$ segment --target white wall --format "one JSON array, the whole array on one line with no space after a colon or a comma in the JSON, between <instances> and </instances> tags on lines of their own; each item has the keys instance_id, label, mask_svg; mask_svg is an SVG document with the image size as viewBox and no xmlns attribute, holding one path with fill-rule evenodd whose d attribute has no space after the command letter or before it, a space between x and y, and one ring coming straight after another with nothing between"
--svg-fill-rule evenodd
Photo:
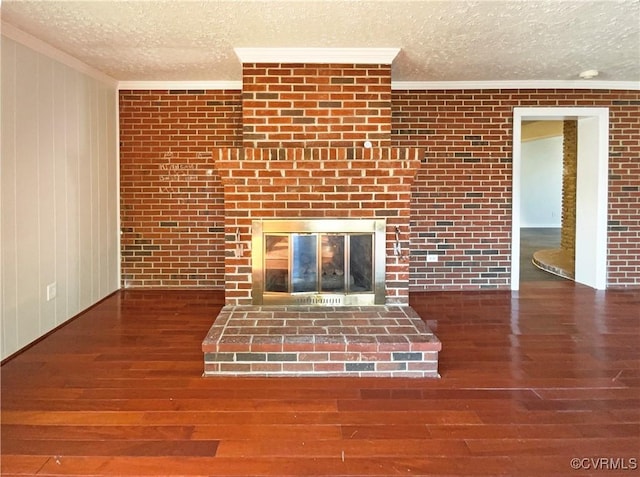
<instances>
[{"instance_id":1,"label":"white wall","mask_svg":"<svg viewBox=\"0 0 640 477\"><path fill-rule=\"evenodd\" d=\"M0 238L1 260L1 357L5 358L111 293L118 288L118 189L116 85L103 82L4 36L1 47L2 54L0 198L1 202ZM47 301L47 284L56 283L57 297Z\"/></svg>"},{"instance_id":2,"label":"white wall","mask_svg":"<svg viewBox=\"0 0 640 477\"><path fill-rule=\"evenodd\" d=\"M550 138L531 140L522 143L521 186L521 227L561 227L562 196L562 176L563 170L562 161L563 137L550 137Z\"/></svg>"}]
</instances>

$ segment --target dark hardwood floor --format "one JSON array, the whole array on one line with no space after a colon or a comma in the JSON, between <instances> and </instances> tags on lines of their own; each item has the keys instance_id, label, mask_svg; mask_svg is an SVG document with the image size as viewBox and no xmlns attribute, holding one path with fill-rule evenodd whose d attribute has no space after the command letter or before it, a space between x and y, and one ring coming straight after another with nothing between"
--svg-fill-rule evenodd
<instances>
[{"instance_id":1,"label":"dark hardwood floor","mask_svg":"<svg viewBox=\"0 0 640 477\"><path fill-rule=\"evenodd\" d=\"M534 476L637 475L640 457L640 290L596 291L567 281L523 283L521 291L447 292L412 294L411 303L441 339L440 379L310 378L203 378L200 344L223 301L221 293L189 290L163 291L126 290L115 294L2 366L1 475L79 475L83 476L148 475L276 476L299 475L431 475Z\"/></svg>"}]
</instances>

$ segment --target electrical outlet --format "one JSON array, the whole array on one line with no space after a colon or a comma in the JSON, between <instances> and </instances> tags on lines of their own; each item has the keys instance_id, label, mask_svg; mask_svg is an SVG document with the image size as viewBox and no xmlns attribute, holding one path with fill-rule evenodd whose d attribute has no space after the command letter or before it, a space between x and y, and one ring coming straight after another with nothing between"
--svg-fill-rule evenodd
<instances>
[{"instance_id":1,"label":"electrical outlet","mask_svg":"<svg viewBox=\"0 0 640 477\"><path fill-rule=\"evenodd\" d=\"M426 258L427 258L426 262L437 262L438 260L438 255L434 254L427 254Z\"/></svg>"},{"instance_id":2,"label":"electrical outlet","mask_svg":"<svg viewBox=\"0 0 640 477\"><path fill-rule=\"evenodd\" d=\"M46 293L47 301L50 301L56 298L57 292L57 286L56 282L53 282L46 287Z\"/></svg>"}]
</instances>

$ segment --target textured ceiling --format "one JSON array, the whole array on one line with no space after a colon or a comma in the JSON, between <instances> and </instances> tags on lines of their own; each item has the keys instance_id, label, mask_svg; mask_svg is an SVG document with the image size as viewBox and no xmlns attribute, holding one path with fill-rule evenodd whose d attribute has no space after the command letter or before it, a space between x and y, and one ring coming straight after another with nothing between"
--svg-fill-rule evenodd
<instances>
[{"instance_id":1,"label":"textured ceiling","mask_svg":"<svg viewBox=\"0 0 640 477\"><path fill-rule=\"evenodd\" d=\"M598 81L640 81L640 0L563 1L559 0L431 1L383 0L306 0L134 1L51 1L3 0L1 8L3 21L42 40L116 79L123 81L240 81L241 64L233 49L237 47L393 47L401 49L392 66L393 81L502 81L577 80L579 71L599 69Z\"/></svg>"}]
</instances>

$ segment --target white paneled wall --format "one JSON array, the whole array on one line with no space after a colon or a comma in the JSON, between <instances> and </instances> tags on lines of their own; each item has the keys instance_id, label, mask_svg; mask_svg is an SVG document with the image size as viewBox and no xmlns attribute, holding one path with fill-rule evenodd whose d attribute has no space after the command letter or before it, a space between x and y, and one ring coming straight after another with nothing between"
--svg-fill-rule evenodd
<instances>
[{"instance_id":1,"label":"white paneled wall","mask_svg":"<svg viewBox=\"0 0 640 477\"><path fill-rule=\"evenodd\" d=\"M0 235L1 255L1 357L5 358L111 293L118 288L118 190L116 86L102 82L3 36L2 40L1 141L0 189L1 207ZM56 283L56 298L47 300L47 286Z\"/></svg>"}]
</instances>

